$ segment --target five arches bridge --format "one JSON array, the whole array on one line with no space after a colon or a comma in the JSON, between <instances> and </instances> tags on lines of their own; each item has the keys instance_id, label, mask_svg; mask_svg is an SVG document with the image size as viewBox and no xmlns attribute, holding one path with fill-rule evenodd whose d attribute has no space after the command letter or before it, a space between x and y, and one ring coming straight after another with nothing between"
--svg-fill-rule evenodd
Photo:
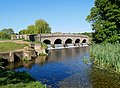
<instances>
[{"instance_id":1,"label":"five arches bridge","mask_svg":"<svg viewBox=\"0 0 120 88\"><path fill-rule=\"evenodd\" d=\"M50 34L37 34L23 35L16 35L15 39L16 37L17 39L20 38L24 38L26 40L34 41L43 42L48 45L60 45L60 44L64 46L65 48L65 45L75 45L73 46L78 45L90 44L89 43L89 37L84 35L76 34L65 33L57 34L52 33Z\"/></svg>"}]
</instances>

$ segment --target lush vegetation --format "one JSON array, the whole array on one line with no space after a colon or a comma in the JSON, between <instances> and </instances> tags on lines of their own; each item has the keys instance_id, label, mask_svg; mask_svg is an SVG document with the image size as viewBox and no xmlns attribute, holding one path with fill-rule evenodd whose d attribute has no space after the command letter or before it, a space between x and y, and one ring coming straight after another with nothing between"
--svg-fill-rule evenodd
<instances>
[{"instance_id":1,"label":"lush vegetation","mask_svg":"<svg viewBox=\"0 0 120 88\"><path fill-rule=\"evenodd\" d=\"M14 34L14 32L12 28L8 28L8 29L5 28L1 30L0 33L0 40L4 40L9 39L11 38L11 34Z\"/></svg>"},{"instance_id":2,"label":"lush vegetation","mask_svg":"<svg viewBox=\"0 0 120 88\"><path fill-rule=\"evenodd\" d=\"M91 53L91 57L93 61L93 64L101 68L107 68L116 72L120 72L120 44L118 43L116 44L96 44L92 46L91 47L90 49Z\"/></svg>"},{"instance_id":3,"label":"lush vegetation","mask_svg":"<svg viewBox=\"0 0 120 88\"><path fill-rule=\"evenodd\" d=\"M94 30L93 35L92 33L92 38L95 43L106 43L110 42L108 43L120 42L120 8L119 10L120 6L120 0L95 0L95 5L96 6L92 7L90 14L91 15L88 15L86 19L87 21L92 23L92 28L93 26L92 30Z\"/></svg>"},{"instance_id":4,"label":"lush vegetation","mask_svg":"<svg viewBox=\"0 0 120 88\"><path fill-rule=\"evenodd\" d=\"M27 28L27 29L22 30L18 33L21 34L34 34L47 33L51 33L51 29L48 23L45 21L41 19L37 19L39 20L36 20L34 25L29 25Z\"/></svg>"},{"instance_id":5,"label":"lush vegetation","mask_svg":"<svg viewBox=\"0 0 120 88\"><path fill-rule=\"evenodd\" d=\"M0 52L13 51L11 50L22 49L27 45L25 44L21 44L10 42L0 42Z\"/></svg>"},{"instance_id":6,"label":"lush vegetation","mask_svg":"<svg viewBox=\"0 0 120 88\"><path fill-rule=\"evenodd\" d=\"M36 81L29 76L26 72L21 72L7 71L0 68L0 88L46 88L46 86L41 84L41 83Z\"/></svg>"}]
</instances>

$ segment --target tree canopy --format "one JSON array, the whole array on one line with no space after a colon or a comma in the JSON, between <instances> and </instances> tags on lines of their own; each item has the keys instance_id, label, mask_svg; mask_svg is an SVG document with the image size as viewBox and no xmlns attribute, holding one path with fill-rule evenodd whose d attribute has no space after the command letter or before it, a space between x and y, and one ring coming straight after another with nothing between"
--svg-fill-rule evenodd
<instances>
[{"instance_id":1,"label":"tree canopy","mask_svg":"<svg viewBox=\"0 0 120 88\"><path fill-rule=\"evenodd\" d=\"M9 39L10 39L12 33L13 35L14 33L14 32L12 28L5 28L1 30L0 31L0 40Z\"/></svg>"},{"instance_id":2,"label":"tree canopy","mask_svg":"<svg viewBox=\"0 0 120 88\"><path fill-rule=\"evenodd\" d=\"M36 20L34 25L29 25L27 28L27 29L22 30L18 33L21 34L34 34L47 33L51 33L51 29L48 23L45 21L41 19L37 19L39 20Z\"/></svg>"},{"instance_id":3,"label":"tree canopy","mask_svg":"<svg viewBox=\"0 0 120 88\"><path fill-rule=\"evenodd\" d=\"M92 38L95 43L107 43L105 42L113 43L119 41L120 43L120 0L95 0L95 6L91 8L90 14L88 15L86 19L87 21L92 23L92 30L94 30L93 34L92 35L93 38Z\"/></svg>"},{"instance_id":4,"label":"tree canopy","mask_svg":"<svg viewBox=\"0 0 120 88\"><path fill-rule=\"evenodd\" d=\"M3 32L7 34L14 34L14 32L12 28L5 28L0 31Z\"/></svg>"}]
</instances>

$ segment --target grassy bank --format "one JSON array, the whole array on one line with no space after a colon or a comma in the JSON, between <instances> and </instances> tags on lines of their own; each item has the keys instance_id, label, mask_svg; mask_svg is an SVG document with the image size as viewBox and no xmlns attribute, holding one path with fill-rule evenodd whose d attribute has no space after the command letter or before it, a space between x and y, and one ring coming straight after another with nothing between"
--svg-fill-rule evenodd
<instances>
[{"instance_id":1,"label":"grassy bank","mask_svg":"<svg viewBox=\"0 0 120 88\"><path fill-rule=\"evenodd\" d=\"M5 52L19 49L23 49L26 45L25 44L21 44L10 42L0 42L0 52Z\"/></svg>"},{"instance_id":2,"label":"grassy bank","mask_svg":"<svg viewBox=\"0 0 120 88\"><path fill-rule=\"evenodd\" d=\"M95 65L101 68L106 68L114 71L119 73L120 71L120 44L118 43L116 44L102 44L98 45L100 44L96 44L92 46L91 47L90 51L91 53L91 57L93 61L94 65Z\"/></svg>"},{"instance_id":3,"label":"grassy bank","mask_svg":"<svg viewBox=\"0 0 120 88\"><path fill-rule=\"evenodd\" d=\"M30 77L27 73L23 72L19 72L9 71L4 70L0 68L0 88L46 88L46 86L42 84L41 83L36 81Z\"/></svg>"}]
</instances>

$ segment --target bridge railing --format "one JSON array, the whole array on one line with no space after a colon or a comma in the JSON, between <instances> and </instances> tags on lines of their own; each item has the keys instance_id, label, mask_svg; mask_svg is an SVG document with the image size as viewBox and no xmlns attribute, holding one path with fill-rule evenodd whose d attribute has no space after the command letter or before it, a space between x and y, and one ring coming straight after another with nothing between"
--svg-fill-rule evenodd
<instances>
[{"instance_id":1,"label":"bridge railing","mask_svg":"<svg viewBox=\"0 0 120 88\"><path fill-rule=\"evenodd\" d=\"M89 37L85 35L76 34L70 33L62 33L54 34L56 33L52 33L50 34L39 34L42 36L76 36L85 37Z\"/></svg>"}]
</instances>

